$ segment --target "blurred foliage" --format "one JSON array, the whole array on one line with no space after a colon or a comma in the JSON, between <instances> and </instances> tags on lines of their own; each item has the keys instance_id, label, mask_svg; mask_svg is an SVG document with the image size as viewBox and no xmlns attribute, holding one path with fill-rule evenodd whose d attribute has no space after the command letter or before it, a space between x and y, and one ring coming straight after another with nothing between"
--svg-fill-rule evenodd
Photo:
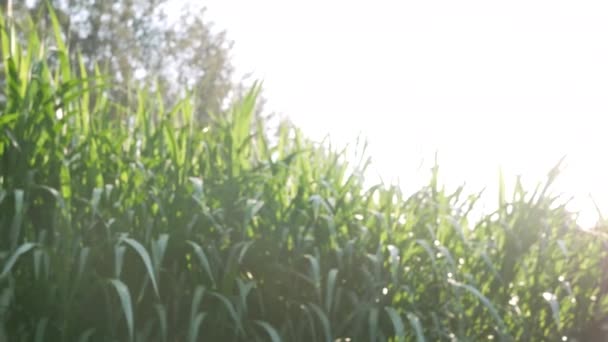
<instances>
[{"instance_id":1,"label":"blurred foliage","mask_svg":"<svg viewBox=\"0 0 608 342\"><path fill-rule=\"evenodd\" d=\"M196 100L195 113L197 120L207 121L210 113L220 113L230 99L243 95L243 88L240 84L233 82L234 68L230 60L231 43L224 32L215 32L212 23L205 20L205 8L193 2L183 2L183 7L178 9L179 1L161 0L50 0L54 7L68 46L73 53L80 52L89 74L97 64L105 75L110 75L113 83L111 94L113 100L124 103L131 94L130 89L145 86L161 90L167 105L174 105L177 99L183 97L183 90L187 88L193 90L192 97ZM50 22L43 0L32 0L13 3L13 16L17 24L21 26L23 34L27 34L25 22L29 16L35 18L38 32L43 33L51 29Z\"/></svg>"}]
</instances>

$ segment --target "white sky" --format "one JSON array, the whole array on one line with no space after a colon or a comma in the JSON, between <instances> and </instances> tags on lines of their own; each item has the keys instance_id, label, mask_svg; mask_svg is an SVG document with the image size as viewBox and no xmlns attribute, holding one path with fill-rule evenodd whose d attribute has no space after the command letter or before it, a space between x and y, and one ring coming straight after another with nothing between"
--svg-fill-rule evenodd
<instances>
[{"instance_id":1,"label":"white sky","mask_svg":"<svg viewBox=\"0 0 608 342\"><path fill-rule=\"evenodd\" d=\"M526 184L536 184L562 156L567 154L566 167L555 190L576 196L571 209L584 210L581 222L586 225L595 223L596 215L589 197L590 192L604 213L608 213L608 127L605 122L608 111L608 1L517 0L503 1L484 0L364 1L206 0L207 18L234 40L234 62L240 72L253 72L254 78L263 79L269 110L286 115L310 136L318 140L329 132L333 141L340 143L354 142L359 131L369 139L376 172L388 182L398 178L407 189L415 189L429 177L428 167L437 148L443 180L452 186L466 182L470 193L486 187L490 195L498 189L498 170L501 165L508 180L513 181L516 174L523 174ZM417 171L423 157L425 168ZM492 194L490 205L496 202Z\"/></svg>"}]
</instances>

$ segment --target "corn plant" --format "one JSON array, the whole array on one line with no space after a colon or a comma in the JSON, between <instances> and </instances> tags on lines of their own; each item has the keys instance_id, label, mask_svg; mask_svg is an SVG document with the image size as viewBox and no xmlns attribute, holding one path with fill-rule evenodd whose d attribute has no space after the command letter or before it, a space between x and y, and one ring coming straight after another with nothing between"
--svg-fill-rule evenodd
<instances>
[{"instance_id":1,"label":"corn plant","mask_svg":"<svg viewBox=\"0 0 608 342\"><path fill-rule=\"evenodd\" d=\"M53 11L48 8L54 32L39 37L33 19L17 24L10 17L0 16L4 96L0 108L0 341L473 341L493 339L501 341L594 341L608 333L601 330L608 313L607 233L600 229L589 232L580 229L560 198L549 192L558 168L533 192L527 192L518 182L510 199L501 184L497 211L473 222L470 214L481 195L465 195L463 187L449 193L441 185L438 167L433 167L428 185L408 196L397 185L365 187L364 177L369 161L364 143L354 147L356 155L308 140L295 127L283 122L274 132L254 114L258 85L225 113L218 113L208 127L194 121L193 103L188 97L166 110L158 92L134 86L125 102L112 101L101 70L89 76L80 58L66 46Z\"/></svg>"}]
</instances>

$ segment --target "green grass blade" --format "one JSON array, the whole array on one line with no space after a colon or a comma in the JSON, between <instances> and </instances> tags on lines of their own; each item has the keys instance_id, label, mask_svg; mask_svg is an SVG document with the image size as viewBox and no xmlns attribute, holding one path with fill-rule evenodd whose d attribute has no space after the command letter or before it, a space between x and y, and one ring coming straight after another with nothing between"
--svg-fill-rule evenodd
<instances>
[{"instance_id":1,"label":"green grass blade","mask_svg":"<svg viewBox=\"0 0 608 342\"><path fill-rule=\"evenodd\" d=\"M426 340L424 334L424 330L417 315L416 315L412 313L407 313L406 315L410 324L414 330L417 342L425 342Z\"/></svg>"},{"instance_id":2,"label":"green grass blade","mask_svg":"<svg viewBox=\"0 0 608 342\"><path fill-rule=\"evenodd\" d=\"M321 287L321 280L320 265L319 260L315 257L311 255L304 255L304 257L310 262L311 268L311 272L310 270L312 280L316 290L318 299L321 300L321 295L320 291Z\"/></svg>"},{"instance_id":3,"label":"green grass blade","mask_svg":"<svg viewBox=\"0 0 608 342\"><path fill-rule=\"evenodd\" d=\"M82 333L78 339L78 342L88 342L94 334L95 333L95 329L94 328L90 328Z\"/></svg>"},{"instance_id":4,"label":"green grass blade","mask_svg":"<svg viewBox=\"0 0 608 342\"><path fill-rule=\"evenodd\" d=\"M158 316L160 333L162 342L167 342L168 340L167 312L164 306L160 304L156 304L155 306L155 310Z\"/></svg>"},{"instance_id":5,"label":"green grass blade","mask_svg":"<svg viewBox=\"0 0 608 342\"><path fill-rule=\"evenodd\" d=\"M501 318L498 312L495 307L486 296L483 295L479 290L474 287L467 284L461 283L452 279L448 279L448 283L455 287L462 288L473 294L476 298L480 300L482 304L486 307L494 319L500 330L500 334L506 334L507 329L504 322Z\"/></svg>"},{"instance_id":6,"label":"green grass blade","mask_svg":"<svg viewBox=\"0 0 608 342\"><path fill-rule=\"evenodd\" d=\"M329 320L327 316L320 307L313 303L309 303L308 307L309 306L315 314L320 322L323 329L323 332L325 339L326 342L332 342L332 338L331 325Z\"/></svg>"},{"instance_id":7,"label":"green grass blade","mask_svg":"<svg viewBox=\"0 0 608 342\"><path fill-rule=\"evenodd\" d=\"M403 321L401 317L397 311L392 307L384 307L385 311L388 315L392 323L395 337L395 341L405 341L405 329Z\"/></svg>"},{"instance_id":8,"label":"green grass blade","mask_svg":"<svg viewBox=\"0 0 608 342\"><path fill-rule=\"evenodd\" d=\"M326 288L326 301L325 306L326 312L330 313L333 307L334 297L334 296L336 292L336 282L337 278L338 270L334 268L334 269L330 270L328 274Z\"/></svg>"},{"instance_id":9,"label":"green grass blade","mask_svg":"<svg viewBox=\"0 0 608 342\"><path fill-rule=\"evenodd\" d=\"M10 274L12 268L21 256L38 246L38 244L29 242L23 244L18 247L8 260L6 264L4 265L2 273L0 273L0 281L6 277Z\"/></svg>"},{"instance_id":10,"label":"green grass blade","mask_svg":"<svg viewBox=\"0 0 608 342\"><path fill-rule=\"evenodd\" d=\"M196 314L191 321L190 325L188 342L194 342L198 341L198 338L200 326L207 314L202 312Z\"/></svg>"},{"instance_id":11,"label":"green grass blade","mask_svg":"<svg viewBox=\"0 0 608 342\"><path fill-rule=\"evenodd\" d=\"M125 317L128 330L129 334L129 341L133 341L134 335L134 324L133 309L132 305L131 296L128 288L123 282L118 279L111 279L109 281L118 294Z\"/></svg>"},{"instance_id":12,"label":"green grass blade","mask_svg":"<svg viewBox=\"0 0 608 342\"><path fill-rule=\"evenodd\" d=\"M24 211L24 191L20 189L16 189L14 193L15 203L14 215L12 221L10 234L11 250L13 250L17 245L19 238L21 234L21 228L23 219Z\"/></svg>"},{"instance_id":13,"label":"green grass blade","mask_svg":"<svg viewBox=\"0 0 608 342\"><path fill-rule=\"evenodd\" d=\"M41 342L45 341L45 337L46 327L48 323L48 317L47 319L46 317L39 320L36 326L36 328L34 340L36 342Z\"/></svg>"},{"instance_id":14,"label":"green grass blade","mask_svg":"<svg viewBox=\"0 0 608 342\"><path fill-rule=\"evenodd\" d=\"M379 332L378 328L379 318L379 309L376 307L374 307L370 309L368 318L369 336L370 341L374 342L378 340Z\"/></svg>"},{"instance_id":15,"label":"green grass blade","mask_svg":"<svg viewBox=\"0 0 608 342\"><path fill-rule=\"evenodd\" d=\"M238 279L236 279L239 291L240 305L244 313L247 314L247 298L252 289L254 288L255 284L252 280L246 283L242 281L243 280L236 278Z\"/></svg>"},{"instance_id":16,"label":"green grass blade","mask_svg":"<svg viewBox=\"0 0 608 342\"><path fill-rule=\"evenodd\" d=\"M257 320L253 322L263 328L266 332L270 338L271 342L281 342L281 339L279 334L276 329L272 327L269 323L262 321Z\"/></svg>"},{"instance_id":17,"label":"green grass blade","mask_svg":"<svg viewBox=\"0 0 608 342\"><path fill-rule=\"evenodd\" d=\"M160 297L159 289L157 283L157 274L154 268L150 257L148 253L144 247L137 241L130 238L124 237L122 240L134 249L143 261L151 281L157 298L161 298Z\"/></svg>"},{"instance_id":18,"label":"green grass blade","mask_svg":"<svg viewBox=\"0 0 608 342\"><path fill-rule=\"evenodd\" d=\"M224 296L220 293L210 292L210 294L220 300L226 310L229 314L235 324L236 324L237 330L239 333L243 334L244 332L241 320L234 307L230 301Z\"/></svg>"},{"instance_id":19,"label":"green grass blade","mask_svg":"<svg viewBox=\"0 0 608 342\"><path fill-rule=\"evenodd\" d=\"M205 288L200 285L196 287L195 292L193 296L191 309L190 318L191 322L193 321L195 317L198 312L201 300L202 300L205 290Z\"/></svg>"},{"instance_id":20,"label":"green grass blade","mask_svg":"<svg viewBox=\"0 0 608 342\"><path fill-rule=\"evenodd\" d=\"M186 241L186 243L190 245L193 248L196 255L203 269L206 273L209 279L211 280L213 288L217 287L216 286L216 282L212 272L210 264L208 259L203 249L196 243L192 241Z\"/></svg>"},{"instance_id":21,"label":"green grass blade","mask_svg":"<svg viewBox=\"0 0 608 342\"><path fill-rule=\"evenodd\" d=\"M153 241L152 248L152 259L154 264L154 268L156 271L157 276L160 276L160 271L162 263L167 247L169 239L169 234L161 234L157 240Z\"/></svg>"},{"instance_id":22,"label":"green grass blade","mask_svg":"<svg viewBox=\"0 0 608 342\"><path fill-rule=\"evenodd\" d=\"M126 247L121 245L115 245L114 248L114 275L116 278L120 278L122 272L122 268L124 263L124 256L126 251Z\"/></svg>"},{"instance_id":23,"label":"green grass blade","mask_svg":"<svg viewBox=\"0 0 608 342\"><path fill-rule=\"evenodd\" d=\"M50 19L51 19L52 27L54 34L55 42L57 45L58 51L57 51L60 62L60 69L64 83L71 79L71 70L69 60L67 47L64 41L61 26L54 10L49 2L47 2L47 6Z\"/></svg>"},{"instance_id":24,"label":"green grass blade","mask_svg":"<svg viewBox=\"0 0 608 342\"><path fill-rule=\"evenodd\" d=\"M560 306L558 301L556 295L553 294L548 292L544 292L543 294L543 298L549 303L552 313L552 317L557 328L560 329L561 325L560 314Z\"/></svg>"}]
</instances>

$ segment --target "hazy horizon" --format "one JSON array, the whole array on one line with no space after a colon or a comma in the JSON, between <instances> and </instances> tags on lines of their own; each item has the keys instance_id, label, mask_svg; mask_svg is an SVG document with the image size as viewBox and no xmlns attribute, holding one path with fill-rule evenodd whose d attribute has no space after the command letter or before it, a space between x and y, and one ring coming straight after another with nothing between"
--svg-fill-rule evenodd
<instances>
[{"instance_id":1,"label":"hazy horizon","mask_svg":"<svg viewBox=\"0 0 608 342\"><path fill-rule=\"evenodd\" d=\"M406 188L413 188L428 176L428 168L438 150L442 179L451 187L467 182L469 193L487 188L490 207L496 202L492 191L497 191L499 166L503 169L508 184L512 184L519 173L528 185L544 180L547 172L566 154L565 169L553 191L577 196L570 209L585 211L579 222L587 226L594 224L597 217L589 193L593 196L604 213L608 213L608 196L601 190L608 188L608 166L601 158L604 114L608 111L608 44L601 34L608 32L608 5L598 1L518 1L501 4L480 1L448 2L336 1L329 3L318 1L294 4L269 0L256 2L211 0L201 3L207 7L206 19L227 33L235 43L233 51L234 63L240 75L252 72L252 79L263 80L268 111L286 116L312 138L319 139L328 134L336 144L353 143L360 132L368 138L376 173L389 181L399 178ZM418 169L421 159L426 161L421 173Z\"/></svg>"}]
</instances>

